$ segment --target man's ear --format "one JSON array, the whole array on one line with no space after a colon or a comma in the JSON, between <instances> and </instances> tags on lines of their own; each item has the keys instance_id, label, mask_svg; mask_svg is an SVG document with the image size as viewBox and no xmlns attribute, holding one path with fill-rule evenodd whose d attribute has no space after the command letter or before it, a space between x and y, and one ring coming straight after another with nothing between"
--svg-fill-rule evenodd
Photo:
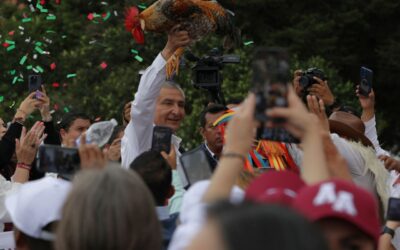
<instances>
[{"instance_id":1,"label":"man's ear","mask_svg":"<svg viewBox=\"0 0 400 250\"><path fill-rule=\"evenodd\" d=\"M175 193L175 189L173 185L170 185L169 190L168 188L167 199L170 199Z\"/></svg>"},{"instance_id":2,"label":"man's ear","mask_svg":"<svg viewBox=\"0 0 400 250\"><path fill-rule=\"evenodd\" d=\"M66 137L67 131L65 129L61 128L60 131L61 139L64 140L65 135Z\"/></svg>"},{"instance_id":3,"label":"man's ear","mask_svg":"<svg viewBox=\"0 0 400 250\"><path fill-rule=\"evenodd\" d=\"M200 126L199 131L203 139L205 139L204 132L205 134L205 130L202 126L201 128Z\"/></svg>"}]
</instances>

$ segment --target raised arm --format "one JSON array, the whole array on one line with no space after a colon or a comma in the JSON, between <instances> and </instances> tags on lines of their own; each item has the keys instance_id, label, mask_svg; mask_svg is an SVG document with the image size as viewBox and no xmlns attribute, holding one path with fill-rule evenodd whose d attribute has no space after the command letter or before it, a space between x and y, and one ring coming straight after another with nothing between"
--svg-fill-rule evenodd
<instances>
[{"instance_id":1,"label":"raised arm","mask_svg":"<svg viewBox=\"0 0 400 250\"><path fill-rule=\"evenodd\" d=\"M178 27L174 27L168 35L168 40L166 46L153 62L151 66L147 68L140 80L139 86L134 99L131 105L131 119L128 124L122 141L122 147L121 151L122 157L122 166L128 168L133 159L141 153L150 149L155 111L156 104L162 85L166 79L166 73L165 68L166 62L172 55L171 51L175 51L179 47L186 45L190 42L187 32L179 30Z\"/></svg>"}]
</instances>

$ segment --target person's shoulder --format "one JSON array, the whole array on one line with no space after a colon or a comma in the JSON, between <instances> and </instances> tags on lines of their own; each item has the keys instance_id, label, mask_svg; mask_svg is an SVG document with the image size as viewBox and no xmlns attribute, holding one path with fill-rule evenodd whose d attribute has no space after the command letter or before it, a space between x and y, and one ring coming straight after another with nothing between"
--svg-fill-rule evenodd
<instances>
[{"instance_id":1,"label":"person's shoulder","mask_svg":"<svg viewBox=\"0 0 400 250\"><path fill-rule=\"evenodd\" d=\"M201 144L195 148L191 150L184 153L183 155L192 154L198 151L205 151L205 147L203 142L202 144Z\"/></svg>"}]
</instances>

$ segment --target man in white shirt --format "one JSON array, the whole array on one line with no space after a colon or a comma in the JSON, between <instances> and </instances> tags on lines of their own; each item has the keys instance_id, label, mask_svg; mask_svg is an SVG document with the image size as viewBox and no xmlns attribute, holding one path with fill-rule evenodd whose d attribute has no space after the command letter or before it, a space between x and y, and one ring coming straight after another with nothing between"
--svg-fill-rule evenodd
<instances>
[{"instance_id":1,"label":"man in white shirt","mask_svg":"<svg viewBox=\"0 0 400 250\"><path fill-rule=\"evenodd\" d=\"M154 125L170 127L174 133L178 130L185 115L184 104L185 106L185 98L184 93L178 85L170 82L166 82L166 62L173 54L177 48L186 46L191 42L187 31L179 30L179 26L175 26L171 30L168 36L167 44L160 54L156 57L151 66L147 68L141 78L140 83L131 107L131 119L125 130L121 148L122 167L129 168L130 164L137 156L146 151L150 150ZM184 192L182 184L177 171L173 171L173 184L176 190L175 195L171 198L169 207L171 213L178 212L180 208L181 200ZM176 153L176 157L180 157L179 148L181 139L173 134L171 141ZM179 161L177 168L181 168Z\"/></svg>"}]
</instances>

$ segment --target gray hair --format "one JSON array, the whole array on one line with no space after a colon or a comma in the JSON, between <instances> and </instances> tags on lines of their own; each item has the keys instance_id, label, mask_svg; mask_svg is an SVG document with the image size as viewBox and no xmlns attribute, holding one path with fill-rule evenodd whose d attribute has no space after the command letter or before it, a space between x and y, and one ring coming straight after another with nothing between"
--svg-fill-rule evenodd
<instances>
[{"instance_id":1,"label":"gray hair","mask_svg":"<svg viewBox=\"0 0 400 250\"><path fill-rule=\"evenodd\" d=\"M161 89L162 88L176 89L180 91L184 98L185 99L186 99L185 94L183 90L179 84L173 81L165 81L162 85Z\"/></svg>"}]
</instances>

